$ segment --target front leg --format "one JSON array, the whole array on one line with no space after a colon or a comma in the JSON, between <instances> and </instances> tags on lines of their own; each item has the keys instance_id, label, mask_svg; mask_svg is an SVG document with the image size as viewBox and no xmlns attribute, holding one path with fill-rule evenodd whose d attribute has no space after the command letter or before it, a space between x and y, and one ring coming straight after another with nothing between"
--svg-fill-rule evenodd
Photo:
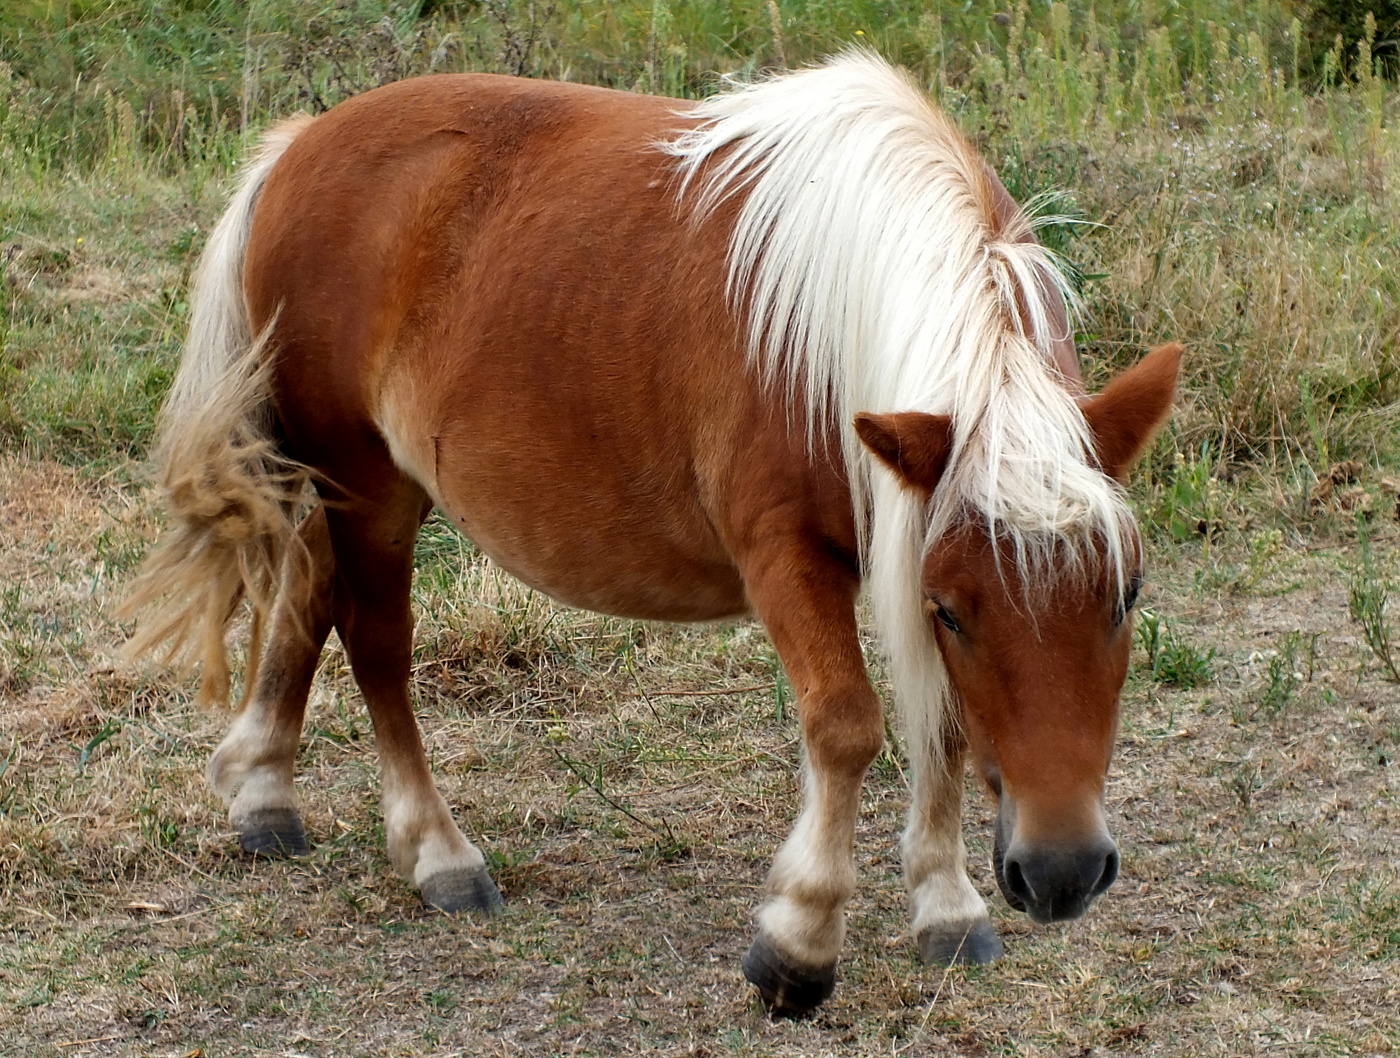
<instances>
[{"instance_id":1,"label":"front leg","mask_svg":"<svg viewBox=\"0 0 1400 1058\"><path fill-rule=\"evenodd\" d=\"M940 755L914 737L910 739L911 803L908 824L902 839L904 870L909 893L912 931L923 961L933 965L992 962L1002 954L1002 944L990 922L986 904L968 879L961 821L964 746L960 733L951 732Z\"/></svg>"},{"instance_id":2,"label":"front leg","mask_svg":"<svg viewBox=\"0 0 1400 1058\"><path fill-rule=\"evenodd\" d=\"M810 1012L831 994L845 931L845 907L855 887L853 844L863 776L885 740L882 708L865 672L854 611L856 580L850 568L821 551L795 545L745 573L748 593L757 615L764 621L797 695L805 747L803 806L793 830L776 855L768 881L768 897L758 913L758 933L743 963L744 972L774 1013L795 1017Z\"/></svg>"}]
</instances>

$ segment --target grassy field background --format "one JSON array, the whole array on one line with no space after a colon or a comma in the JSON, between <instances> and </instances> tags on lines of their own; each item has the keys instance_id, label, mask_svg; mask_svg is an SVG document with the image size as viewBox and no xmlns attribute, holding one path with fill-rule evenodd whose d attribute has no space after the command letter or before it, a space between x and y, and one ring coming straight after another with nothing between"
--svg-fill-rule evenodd
<instances>
[{"instance_id":1,"label":"grassy field background","mask_svg":"<svg viewBox=\"0 0 1400 1058\"><path fill-rule=\"evenodd\" d=\"M10 0L0 18L0 1054L1387 1055L1400 1048L1400 637L1389 602L1400 499L1400 106L1393 81L1400 11L1379 2L1370 26L1350 5L1198 0L944 6L898 2L435 2ZM737 970L768 861L794 815L799 741L791 699L767 640L757 626L665 627L580 615L525 592L436 522L421 538L415 689L437 776L462 825L487 851L510 908L489 923L426 913L381 850L373 740L341 653L332 645L317 681L298 774L314 854L294 864L245 860L200 775L225 721L193 710L190 685L119 665L112 606L161 524L141 464L185 326L187 277L247 143L271 118L427 70L492 69L694 97L712 89L716 74L794 65L856 41L906 64L977 139L1018 198L1063 188L1059 211L1080 219L1045 232L1081 276L1081 359L1096 384L1163 339L1191 349L1180 412L1133 482L1152 568L1108 800L1124 856L1122 880L1080 924L1038 929L993 902L1009 955L998 966L942 973L919 966L906 935L896 842L906 787L897 743L872 770L858 843L860 880L837 996L809 1023L768 1022ZM988 806L974 792L967 816L977 882L990 897Z\"/></svg>"}]
</instances>

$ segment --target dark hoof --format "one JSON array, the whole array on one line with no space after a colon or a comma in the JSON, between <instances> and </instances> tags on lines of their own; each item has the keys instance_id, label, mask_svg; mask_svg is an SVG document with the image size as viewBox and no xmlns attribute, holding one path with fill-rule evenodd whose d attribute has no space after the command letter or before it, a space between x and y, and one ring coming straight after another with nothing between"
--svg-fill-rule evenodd
<instances>
[{"instance_id":1,"label":"dark hoof","mask_svg":"<svg viewBox=\"0 0 1400 1058\"><path fill-rule=\"evenodd\" d=\"M746 978L758 989L764 1002L774 1016L801 1017L810 1013L831 995L835 986L835 965L810 971L796 967L785 958L768 938L759 934L742 960L742 968Z\"/></svg>"},{"instance_id":2,"label":"dark hoof","mask_svg":"<svg viewBox=\"0 0 1400 1058\"><path fill-rule=\"evenodd\" d=\"M446 913L469 911L491 913L503 906L504 901L497 887L486 870L482 868L475 870L444 871L429 878L421 886L420 891L425 904Z\"/></svg>"},{"instance_id":3,"label":"dark hoof","mask_svg":"<svg viewBox=\"0 0 1400 1058\"><path fill-rule=\"evenodd\" d=\"M300 819L295 810L286 808L256 810L238 821L239 840L242 850L253 855L272 857L297 857L309 854L310 846Z\"/></svg>"},{"instance_id":4,"label":"dark hoof","mask_svg":"<svg viewBox=\"0 0 1400 1058\"><path fill-rule=\"evenodd\" d=\"M1003 944L988 919L982 918L960 927L930 927L921 932L917 939L920 956L926 964L940 966L959 964L985 964L997 960L1003 953Z\"/></svg>"}]
</instances>

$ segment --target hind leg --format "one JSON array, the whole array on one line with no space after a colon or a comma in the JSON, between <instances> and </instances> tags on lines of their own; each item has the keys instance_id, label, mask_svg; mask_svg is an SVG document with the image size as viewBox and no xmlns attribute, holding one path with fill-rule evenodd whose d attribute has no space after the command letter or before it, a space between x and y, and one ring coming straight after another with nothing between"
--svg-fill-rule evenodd
<instances>
[{"instance_id":1,"label":"hind leg","mask_svg":"<svg viewBox=\"0 0 1400 1058\"><path fill-rule=\"evenodd\" d=\"M448 806L434 785L409 696L412 626L410 595L414 541L426 509L424 493L413 483L397 476L330 508L327 517L336 558L334 621L371 714L380 756L383 812L389 856L399 874L421 891L425 903L445 911L491 910L502 901L481 853L454 824Z\"/></svg>"},{"instance_id":2,"label":"hind leg","mask_svg":"<svg viewBox=\"0 0 1400 1058\"><path fill-rule=\"evenodd\" d=\"M298 530L306 556L290 551L284 563L281 584L273 611L266 649L247 703L212 756L206 773L211 786L230 804L229 815L244 851L266 855L303 855L309 848L297 808L293 782L293 769L311 683L330 627L334 568L324 509L320 506L304 520Z\"/></svg>"}]
</instances>

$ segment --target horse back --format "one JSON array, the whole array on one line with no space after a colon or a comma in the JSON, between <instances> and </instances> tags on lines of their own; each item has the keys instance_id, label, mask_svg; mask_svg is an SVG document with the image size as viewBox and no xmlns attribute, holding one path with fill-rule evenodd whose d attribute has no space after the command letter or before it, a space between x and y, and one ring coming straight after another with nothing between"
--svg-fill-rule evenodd
<instances>
[{"instance_id":1,"label":"horse back","mask_svg":"<svg viewBox=\"0 0 1400 1058\"><path fill-rule=\"evenodd\" d=\"M742 556L781 510L809 535L855 553L849 496L832 461L807 457L802 423L766 393L749 368L725 288L729 209L698 226L682 210L667 158L652 146L687 123L676 102L587 87L462 74L405 82L356 98L318 118L292 145L267 181L251 235L244 282L255 327L275 319L275 396L290 452L352 489L365 467L391 465L414 478L474 541L524 581L578 606L645 617L705 618L743 611Z\"/></svg>"}]
</instances>

